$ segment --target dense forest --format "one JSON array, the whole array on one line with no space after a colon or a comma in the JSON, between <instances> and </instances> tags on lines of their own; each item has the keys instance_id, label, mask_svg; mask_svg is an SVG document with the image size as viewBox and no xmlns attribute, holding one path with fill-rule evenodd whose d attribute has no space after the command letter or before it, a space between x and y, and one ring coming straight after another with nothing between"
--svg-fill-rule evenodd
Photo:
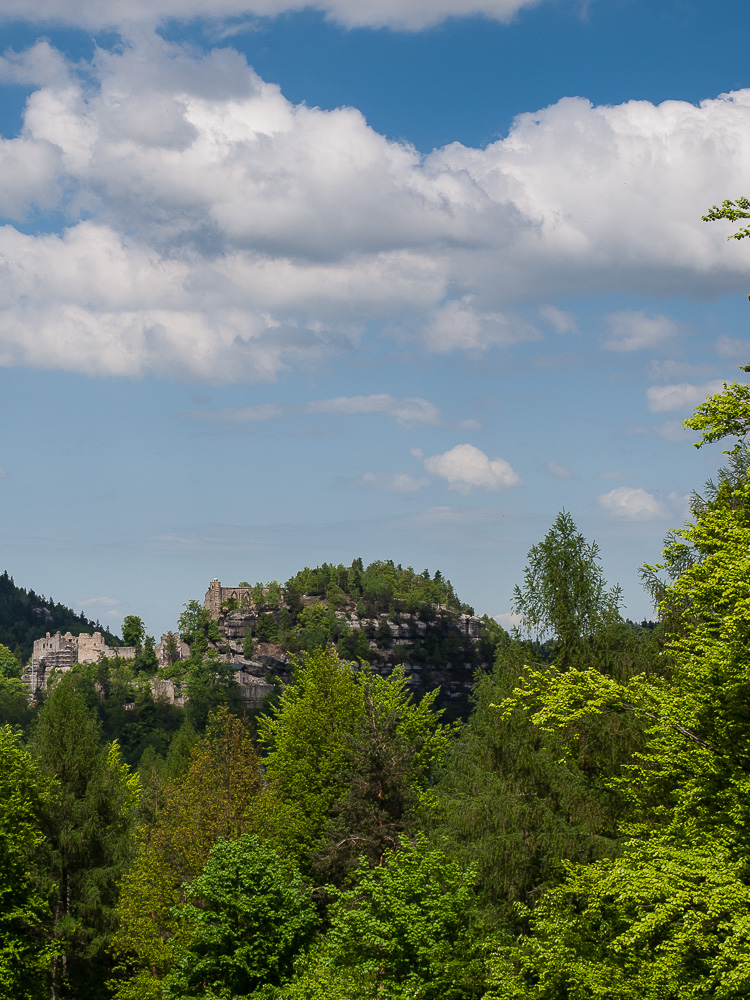
<instances>
[{"instance_id":1,"label":"dense forest","mask_svg":"<svg viewBox=\"0 0 750 1000\"><path fill-rule=\"evenodd\" d=\"M497 633L492 667L477 672L469 718L448 723L436 705L437 691L415 699L402 664L380 673L366 657L345 657L328 635L321 644L299 643L291 679L252 714L238 696L217 625L195 601L187 605L179 627L191 655L173 666L184 671L187 701L183 708L157 699L146 681L157 668L140 620L125 621L139 658L79 665L54 683L33 708L6 699L0 750L0 998L67 1000L361 1000L516 1000L745 998L750 990L750 751L750 579L747 568L750 541L750 387L734 384L702 403L687 423L705 443L732 436L726 466L692 498L691 522L668 534L661 563L642 570L659 612L657 627L634 626L621 617L619 591L604 580L597 546L583 537L565 510L531 552L513 599L524 628L512 636ZM284 587L260 586L256 595L277 627L287 609L292 637L307 609L354 609L360 622L452 602L452 613L465 612L448 583L383 562L390 585L369 588L366 569L356 559L352 566L305 570ZM14 682L11 650L5 649L6 683ZM326 601L303 604L311 592Z\"/></svg>"}]
</instances>

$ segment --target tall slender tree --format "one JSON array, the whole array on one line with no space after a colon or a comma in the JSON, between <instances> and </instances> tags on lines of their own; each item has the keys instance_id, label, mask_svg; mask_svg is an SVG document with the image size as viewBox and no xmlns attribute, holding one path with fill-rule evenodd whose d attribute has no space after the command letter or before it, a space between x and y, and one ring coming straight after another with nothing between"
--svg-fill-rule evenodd
<instances>
[{"instance_id":1,"label":"tall slender tree","mask_svg":"<svg viewBox=\"0 0 750 1000\"><path fill-rule=\"evenodd\" d=\"M42 710L31 746L41 772L54 781L54 793L44 805L41 824L46 837L38 853L44 867L42 886L53 885L53 911L50 932L58 951L53 963L53 998L85 1000L99 996L111 966L106 950L114 929L118 882L129 860L130 820L138 797L138 780L123 763L117 745L102 746L99 722L88 708L72 674L67 674L57 683Z\"/></svg>"}]
</instances>

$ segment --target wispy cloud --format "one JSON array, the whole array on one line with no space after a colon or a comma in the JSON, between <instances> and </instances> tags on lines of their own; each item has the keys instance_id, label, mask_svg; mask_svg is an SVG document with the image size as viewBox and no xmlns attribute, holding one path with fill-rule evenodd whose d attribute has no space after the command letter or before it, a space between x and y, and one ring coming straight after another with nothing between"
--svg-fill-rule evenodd
<instances>
[{"instance_id":1,"label":"wispy cloud","mask_svg":"<svg viewBox=\"0 0 750 1000\"><path fill-rule=\"evenodd\" d=\"M437 424L440 419L440 412L436 406L424 399L417 397L411 397L400 399L388 394L377 394L366 396L339 397L331 399L315 401L308 404L306 408L308 413L319 413L337 415L381 414L396 419L401 425L428 424Z\"/></svg>"},{"instance_id":2,"label":"wispy cloud","mask_svg":"<svg viewBox=\"0 0 750 1000\"><path fill-rule=\"evenodd\" d=\"M367 473L357 482L366 487L380 490L404 493L416 492L430 485L430 480L423 477L416 477L408 473L397 473L381 475Z\"/></svg>"},{"instance_id":3,"label":"wispy cloud","mask_svg":"<svg viewBox=\"0 0 750 1000\"><path fill-rule=\"evenodd\" d=\"M375 414L392 418L404 426L435 424L440 423L440 411L435 405L420 397L398 398L388 394L373 394L312 401L306 404L281 405L275 404L264 404L253 406L212 410L204 409L189 411L187 415L194 419L230 423L258 422L310 414L318 414L351 416Z\"/></svg>"},{"instance_id":4,"label":"wispy cloud","mask_svg":"<svg viewBox=\"0 0 750 1000\"><path fill-rule=\"evenodd\" d=\"M652 413L657 413L691 409L703 401L708 395L720 392L723 387L723 382L719 380L714 380L701 385L696 385L686 382L678 384L649 387L646 392L649 408Z\"/></svg>"},{"instance_id":5,"label":"wispy cloud","mask_svg":"<svg viewBox=\"0 0 750 1000\"><path fill-rule=\"evenodd\" d=\"M750 361L750 341L736 338L731 338L726 335L722 335L716 341L714 346L715 350L719 357L728 359L737 360L747 363Z\"/></svg>"},{"instance_id":6,"label":"wispy cloud","mask_svg":"<svg viewBox=\"0 0 750 1000\"><path fill-rule=\"evenodd\" d=\"M573 472L570 468L555 461L550 461L546 463L545 467L548 473L555 478L564 479L568 479L573 477Z\"/></svg>"},{"instance_id":7,"label":"wispy cloud","mask_svg":"<svg viewBox=\"0 0 750 1000\"><path fill-rule=\"evenodd\" d=\"M576 316L572 313L563 311L552 305L546 305L539 308L539 312L541 316L553 329L557 334L561 335L567 333L577 333L578 331Z\"/></svg>"},{"instance_id":8,"label":"wispy cloud","mask_svg":"<svg viewBox=\"0 0 750 1000\"><path fill-rule=\"evenodd\" d=\"M646 349L654 349L673 338L678 333L678 325L672 318L659 314L650 316L641 311L624 311L611 314L606 317L610 332L610 338L604 342L603 347L608 350L618 352L629 352Z\"/></svg>"},{"instance_id":9,"label":"wispy cloud","mask_svg":"<svg viewBox=\"0 0 750 1000\"><path fill-rule=\"evenodd\" d=\"M229 423L260 422L280 418L287 412L284 407L274 404L261 404L261 405L236 408L224 408L216 410L197 410L189 411L188 416L198 420L222 422Z\"/></svg>"},{"instance_id":10,"label":"wispy cloud","mask_svg":"<svg viewBox=\"0 0 750 1000\"><path fill-rule=\"evenodd\" d=\"M108 597L96 597L83 600L77 600L76 605L82 608L96 607L107 608L113 608L120 604L119 599Z\"/></svg>"}]
</instances>

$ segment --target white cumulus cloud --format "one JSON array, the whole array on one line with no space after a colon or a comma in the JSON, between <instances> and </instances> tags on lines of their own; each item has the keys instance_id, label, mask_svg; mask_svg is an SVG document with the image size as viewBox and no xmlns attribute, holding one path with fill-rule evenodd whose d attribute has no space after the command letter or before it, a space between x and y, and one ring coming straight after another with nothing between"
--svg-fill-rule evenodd
<instances>
[{"instance_id":1,"label":"white cumulus cloud","mask_svg":"<svg viewBox=\"0 0 750 1000\"><path fill-rule=\"evenodd\" d=\"M325 110L290 103L277 86L265 82L229 46L202 54L143 30L116 49L99 48L90 64L68 62L46 42L0 59L0 77L32 87L19 136L0 140L0 210L7 224L0 227L0 363L102 374L137 375L148 372L211 383L272 380L290 366L313 365L329 354L355 350L363 337L384 330L417 338L427 350L439 353L503 350L541 335L513 310L544 287L546 297L578 293L711 294L744 287L746 262L741 248L727 246L726 233L699 221L718 191L742 190L750 157L750 89L693 104L675 101L597 107L579 97L516 118L507 136L481 149L453 143L426 156L371 129L356 108ZM617 351L657 345L677 332L672 319L624 312L610 318L609 346ZM162 7L128 0L91 3L75 9L120 18ZM68 220L66 230L32 235L16 227L23 217L52 211ZM392 16L444 16L455 0L395 6ZM574 317L547 305L541 317L559 333L574 327ZM43 0L31 6L41 16L65 18L72 5ZM387 2L353 3L349 12L387 11ZM517 9L518 3L484 0L488 11ZM198 9L173 2L185 18ZM265 0L272 14L283 8Z\"/></svg>"},{"instance_id":2,"label":"white cumulus cloud","mask_svg":"<svg viewBox=\"0 0 750 1000\"><path fill-rule=\"evenodd\" d=\"M667 512L660 502L651 494L642 488L637 488L621 486L599 496L598 501L601 507L608 511L616 518L634 521L645 521L665 517Z\"/></svg>"},{"instance_id":3,"label":"white cumulus cloud","mask_svg":"<svg viewBox=\"0 0 750 1000\"><path fill-rule=\"evenodd\" d=\"M424 467L429 474L447 481L450 488L462 493L468 493L474 488L493 490L522 484L520 478L508 462L500 458L490 459L485 453L470 444L460 444L442 454L424 458Z\"/></svg>"},{"instance_id":4,"label":"white cumulus cloud","mask_svg":"<svg viewBox=\"0 0 750 1000\"><path fill-rule=\"evenodd\" d=\"M691 409L703 401L708 395L720 392L723 387L723 382L719 380L714 380L701 385L686 383L649 387L646 392L650 412L657 413Z\"/></svg>"}]
</instances>

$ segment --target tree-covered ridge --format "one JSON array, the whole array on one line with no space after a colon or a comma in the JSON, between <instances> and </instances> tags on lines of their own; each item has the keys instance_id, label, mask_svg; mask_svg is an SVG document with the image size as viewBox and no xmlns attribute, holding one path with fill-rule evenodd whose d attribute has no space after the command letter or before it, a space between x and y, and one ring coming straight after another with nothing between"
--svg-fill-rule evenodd
<instances>
[{"instance_id":1,"label":"tree-covered ridge","mask_svg":"<svg viewBox=\"0 0 750 1000\"><path fill-rule=\"evenodd\" d=\"M362 558L356 558L349 567L325 563L312 569L306 567L287 581L285 590L312 596L325 596L335 603L345 597L361 605L365 615L371 616L392 611L417 611L429 605L439 605L459 613L473 614L473 609L459 600L450 582L437 570L432 577L427 569L420 573L389 560L373 562L364 568Z\"/></svg>"},{"instance_id":2,"label":"tree-covered ridge","mask_svg":"<svg viewBox=\"0 0 750 1000\"><path fill-rule=\"evenodd\" d=\"M221 654L261 659L273 673L282 658L310 654L323 647L334 645L341 658L369 664L382 674L402 665L420 694L441 686L441 705L449 705L452 718L466 714L473 675L477 668L490 669L499 646L508 642L508 635L493 618L476 619L470 606L460 601L451 583L439 571L418 573L391 560L376 561L365 567L359 557L348 566L325 563L313 569L305 567L285 583L240 583L241 592L222 603L217 624L197 601L190 601L180 621L180 634L193 648L196 641L209 643Z\"/></svg>"},{"instance_id":3,"label":"tree-covered ridge","mask_svg":"<svg viewBox=\"0 0 750 1000\"><path fill-rule=\"evenodd\" d=\"M16 586L12 577L5 570L0 577L0 643L10 648L21 662L25 662L31 657L34 640L44 637L47 632L92 633L99 630L109 645L119 645L118 638L98 622L93 621L63 605L29 590Z\"/></svg>"}]
</instances>

